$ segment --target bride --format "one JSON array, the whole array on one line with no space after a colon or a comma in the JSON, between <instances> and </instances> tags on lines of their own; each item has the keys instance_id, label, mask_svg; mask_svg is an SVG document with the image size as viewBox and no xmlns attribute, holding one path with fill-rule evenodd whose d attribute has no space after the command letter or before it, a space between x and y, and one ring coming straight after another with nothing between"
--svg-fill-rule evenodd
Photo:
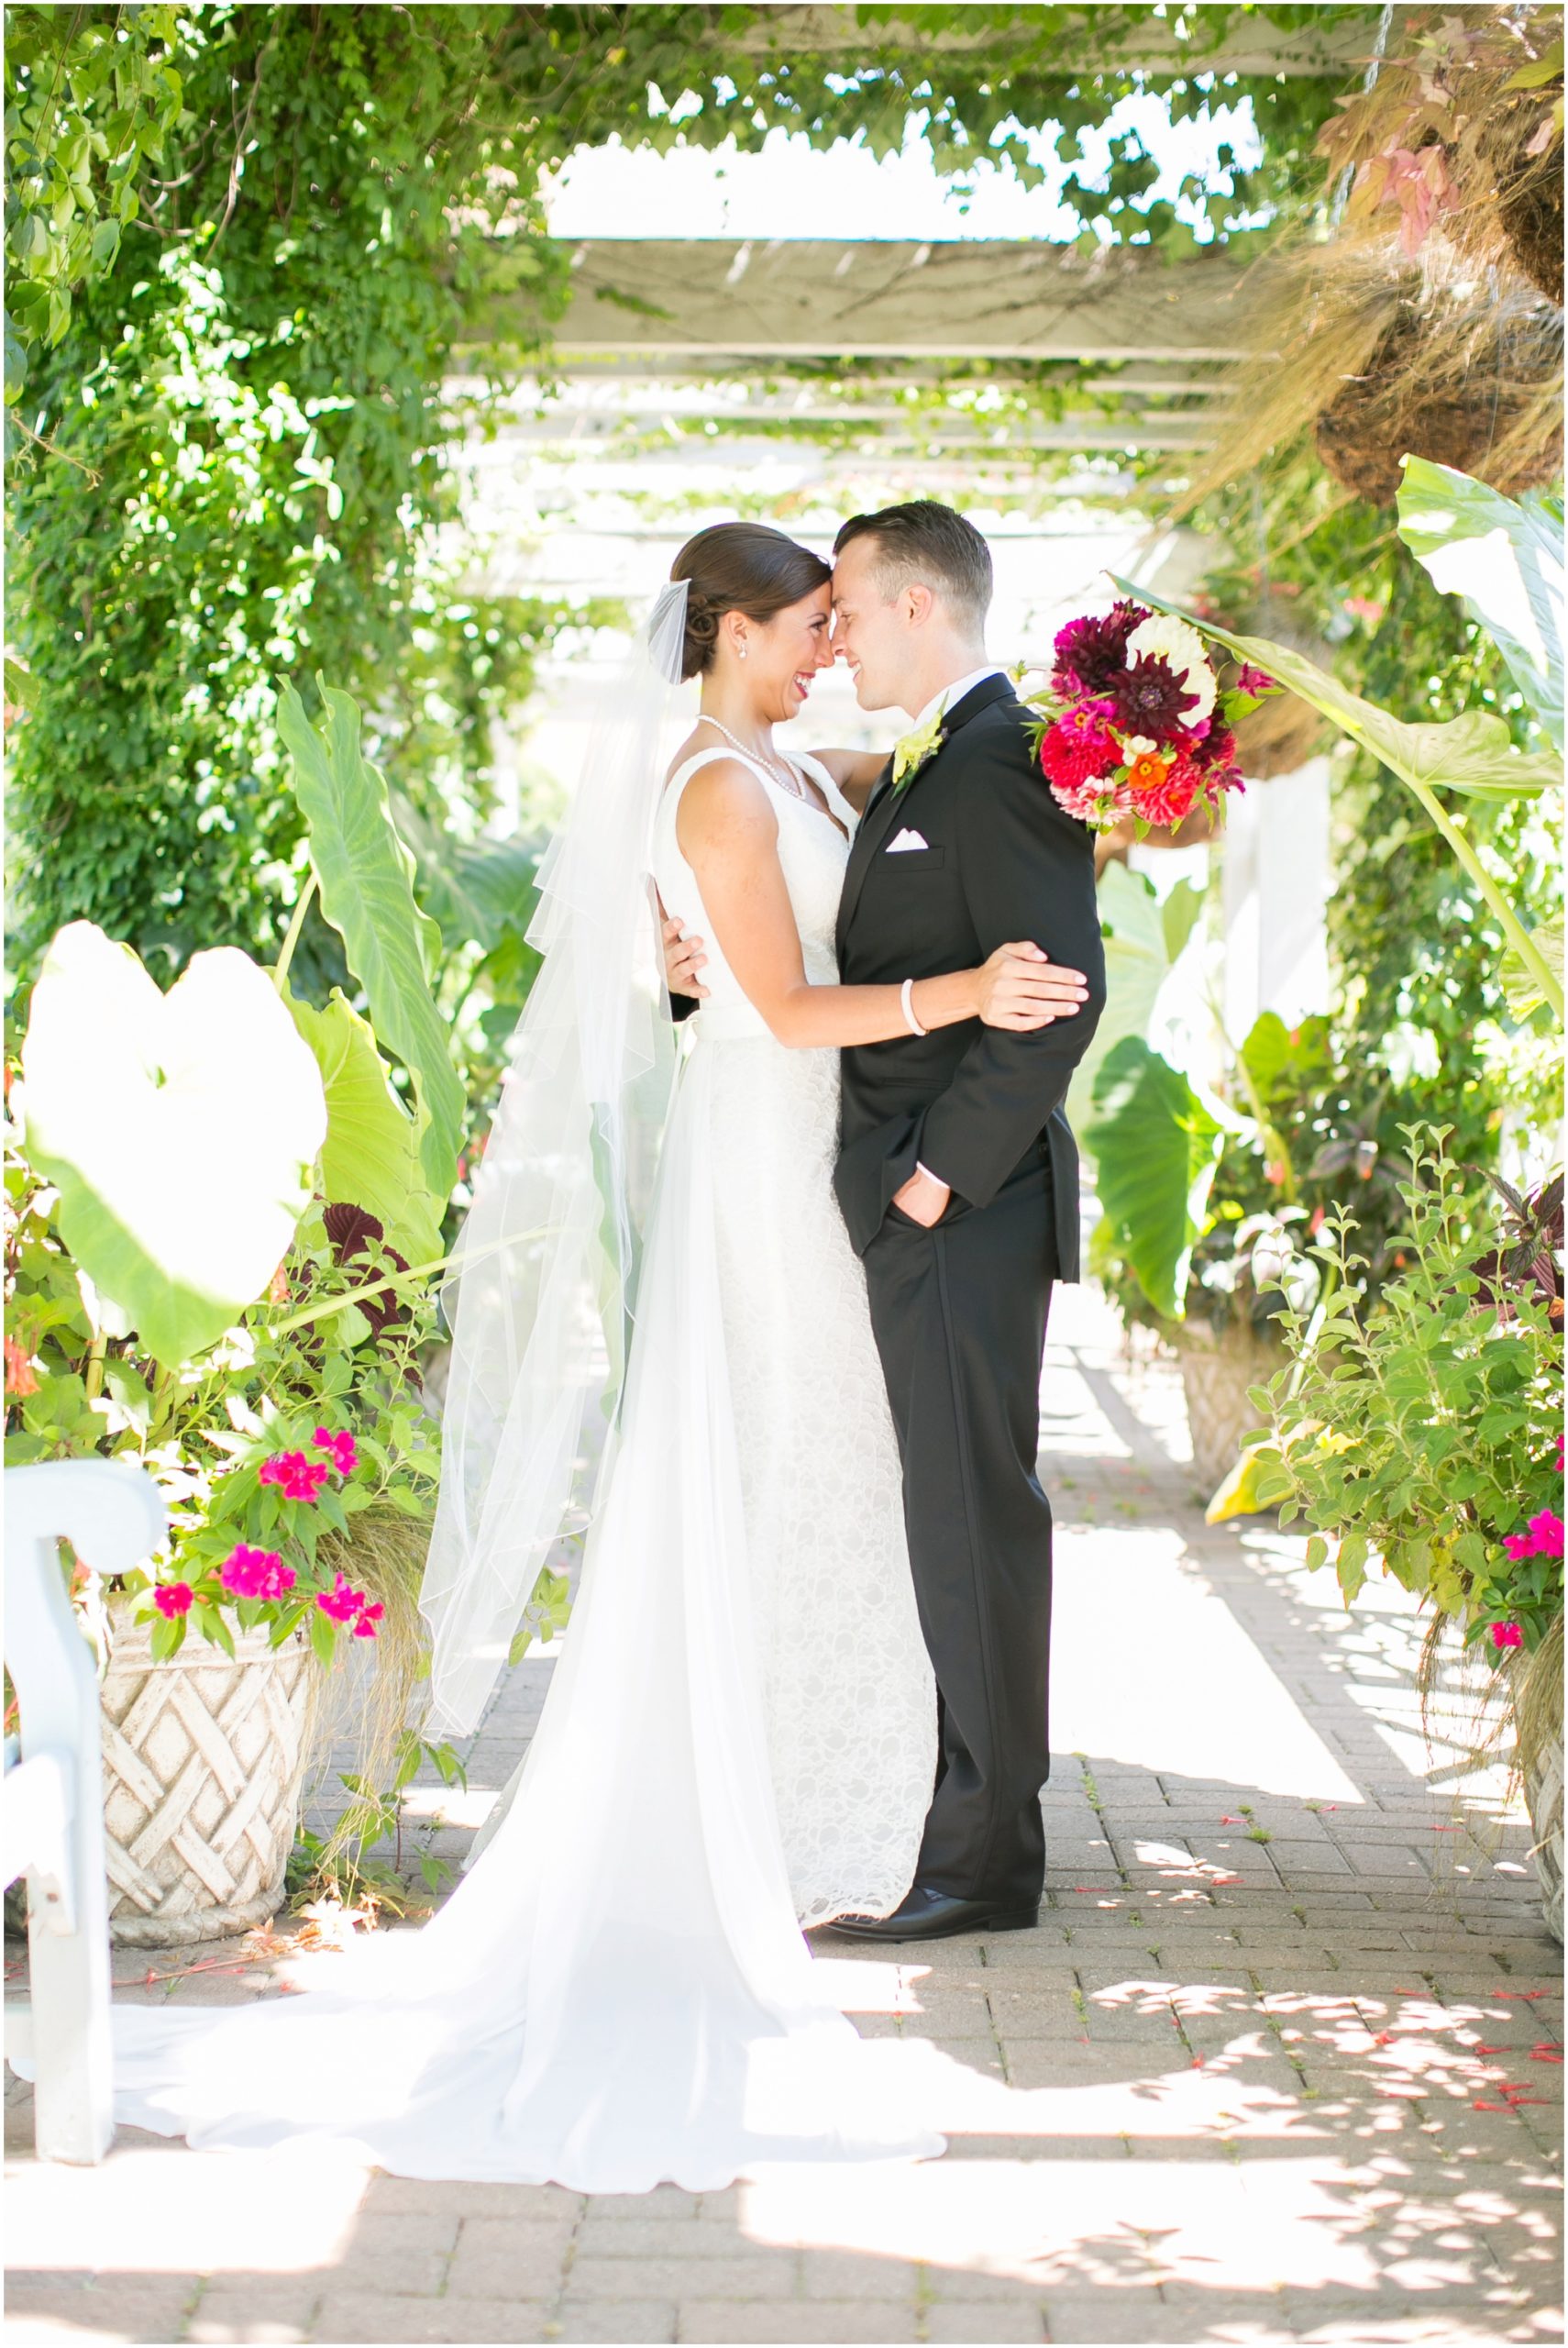
<instances>
[{"instance_id":1,"label":"bride","mask_svg":"<svg viewBox=\"0 0 1568 2348\"><path fill-rule=\"evenodd\" d=\"M531 1752L477 1863L426 1927L379 1935L334 1961L332 1987L226 2010L116 2010L116 2115L200 2146L327 2148L413 2177L559 2182L580 2190L713 2189L768 2162L936 2154L917 2046L859 2039L831 1984L848 1966L814 1963L801 1930L847 1911L889 1913L911 1882L936 1765L936 1703L904 1551L899 1460L860 1271L830 1189L838 1124L837 1048L906 1033L900 986L837 986L833 932L849 839L879 759L787 754L772 739L833 659L829 567L775 530L737 523L703 530L678 556L625 684L606 699L572 809L540 870L542 971L523 1020L458 1255L440 1505L422 1603L433 1628L433 1727L476 1728L543 1562L567 1519L597 1407L608 1415L576 1607ZM1019 945L977 969L915 982L912 1011L924 1028L967 1019L1032 1028L1071 1007L1071 980ZM706 989L682 1056L659 983L657 899L704 932ZM660 744L680 680L701 677L701 713L666 773Z\"/></svg>"}]
</instances>

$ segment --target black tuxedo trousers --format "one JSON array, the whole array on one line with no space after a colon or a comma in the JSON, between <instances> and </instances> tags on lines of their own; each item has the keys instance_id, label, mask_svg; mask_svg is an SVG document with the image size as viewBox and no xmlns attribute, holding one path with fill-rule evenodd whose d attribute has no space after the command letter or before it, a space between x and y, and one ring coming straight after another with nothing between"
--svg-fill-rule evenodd
<instances>
[{"instance_id":1,"label":"black tuxedo trousers","mask_svg":"<svg viewBox=\"0 0 1568 2348\"><path fill-rule=\"evenodd\" d=\"M968 1024L844 1052L839 1201L867 1275L872 1319L902 1455L906 1529L920 1617L938 1684L941 1728L937 1779L917 1868L918 1883L954 1895L1024 1907L1039 1898L1044 1868L1039 1791L1049 1772L1048 1682L1052 1584L1051 1512L1037 1474L1039 1380L1052 1281L1077 1276L1077 1163L1061 1102L1104 1003L1104 970L1090 834L1058 808L1029 751L1024 713L1004 678L977 685L944 720L943 746L903 791L874 793L850 854L836 944L845 984L889 982L975 966L1006 942L1032 939L1055 961L1086 972L1089 1000L1078 1013L1028 1036ZM925 1229L891 1203L919 1159L952 1188L939 1223ZM920 845L891 847L908 831Z\"/></svg>"},{"instance_id":2,"label":"black tuxedo trousers","mask_svg":"<svg viewBox=\"0 0 1568 2348\"><path fill-rule=\"evenodd\" d=\"M1049 1773L1048 1674L1052 1589L1052 1512L1036 1473L1040 1368L1056 1254L1049 1168L1039 1157L1019 1171L984 1209L955 1201L938 1225L927 1231L893 1207L864 1257L872 1317L902 1456L907 1536L922 1626L938 1683L940 1733L936 1784L915 1873L919 1883L955 1895L1025 1906L1040 1897L1045 1857L1039 1790Z\"/></svg>"}]
</instances>

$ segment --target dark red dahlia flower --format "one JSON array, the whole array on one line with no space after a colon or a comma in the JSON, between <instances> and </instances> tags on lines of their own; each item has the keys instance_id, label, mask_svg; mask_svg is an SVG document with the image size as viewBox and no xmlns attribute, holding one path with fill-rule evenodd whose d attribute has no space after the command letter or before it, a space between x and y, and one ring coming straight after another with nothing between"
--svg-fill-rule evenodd
<instances>
[{"instance_id":1,"label":"dark red dahlia flower","mask_svg":"<svg viewBox=\"0 0 1568 2348\"><path fill-rule=\"evenodd\" d=\"M1115 706L1116 721L1125 732L1168 743L1186 732L1181 720L1184 709L1198 707L1199 695L1188 691L1164 656L1141 656L1130 669L1125 669L1110 693Z\"/></svg>"},{"instance_id":2,"label":"dark red dahlia flower","mask_svg":"<svg viewBox=\"0 0 1568 2348\"><path fill-rule=\"evenodd\" d=\"M1077 618L1066 625L1055 638L1055 665L1053 676L1053 688L1065 698L1107 694L1126 672L1125 647L1132 632L1149 614L1130 599L1121 599L1105 615Z\"/></svg>"}]
</instances>

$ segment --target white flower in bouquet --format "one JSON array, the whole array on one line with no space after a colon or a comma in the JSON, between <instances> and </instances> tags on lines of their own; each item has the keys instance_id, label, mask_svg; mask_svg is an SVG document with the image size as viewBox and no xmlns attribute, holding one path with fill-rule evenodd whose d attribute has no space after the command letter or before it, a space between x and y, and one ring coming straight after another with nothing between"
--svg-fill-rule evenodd
<instances>
[{"instance_id":1,"label":"white flower in bouquet","mask_svg":"<svg viewBox=\"0 0 1568 2348\"><path fill-rule=\"evenodd\" d=\"M1126 658L1130 668L1142 657L1165 659L1187 692L1197 695L1197 705L1180 712L1180 723L1190 728L1202 725L1211 715L1216 701L1216 680L1198 635L1190 626L1177 617L1155 613L1138 625L1127 640Z\"/></svg>"}]
</instances>

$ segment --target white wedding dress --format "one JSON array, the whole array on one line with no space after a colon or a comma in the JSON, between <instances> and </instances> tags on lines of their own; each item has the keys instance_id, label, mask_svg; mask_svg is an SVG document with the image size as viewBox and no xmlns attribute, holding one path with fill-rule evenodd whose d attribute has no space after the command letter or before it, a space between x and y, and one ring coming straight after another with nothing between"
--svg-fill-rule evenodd
<instances>
[{"instance_id":1,"label":"white wedding dress","mask_svg":"<svg viewBox=\"0 0 1568 2348\"><path fill-rule=\"evenodd\" d=\"M800 1927L853 1908L888 1913L911 1879L936 1762L935 1696L904 1551L899 1460L863 1284L830 1187L838 1128L837 1053L778 1046L724 963L674 828L680 792L709 752L681 768L656 809L651 861L666 903L708 938L707 985L661 1154L620 1428L562 1656L515 1796L483 1854L427 1926L378 1935L333 1961L333 1986L222 2010L116 2010L116 2111L120 2120L208 2146L337 2152L417 2178L559 2182L580 2190L712 2189L775 2163L925 2157L945 2149L928 2116L940 2100L936 2059L920 2043L859 2038L839 2000L878 1968L812 1957ZM834 821L762 775L778 813L779 854L812 980L834 981L834 929L848 840ZM855 818L823 769L811 765L841 824Z\"/></svg>"}]
</instances>

